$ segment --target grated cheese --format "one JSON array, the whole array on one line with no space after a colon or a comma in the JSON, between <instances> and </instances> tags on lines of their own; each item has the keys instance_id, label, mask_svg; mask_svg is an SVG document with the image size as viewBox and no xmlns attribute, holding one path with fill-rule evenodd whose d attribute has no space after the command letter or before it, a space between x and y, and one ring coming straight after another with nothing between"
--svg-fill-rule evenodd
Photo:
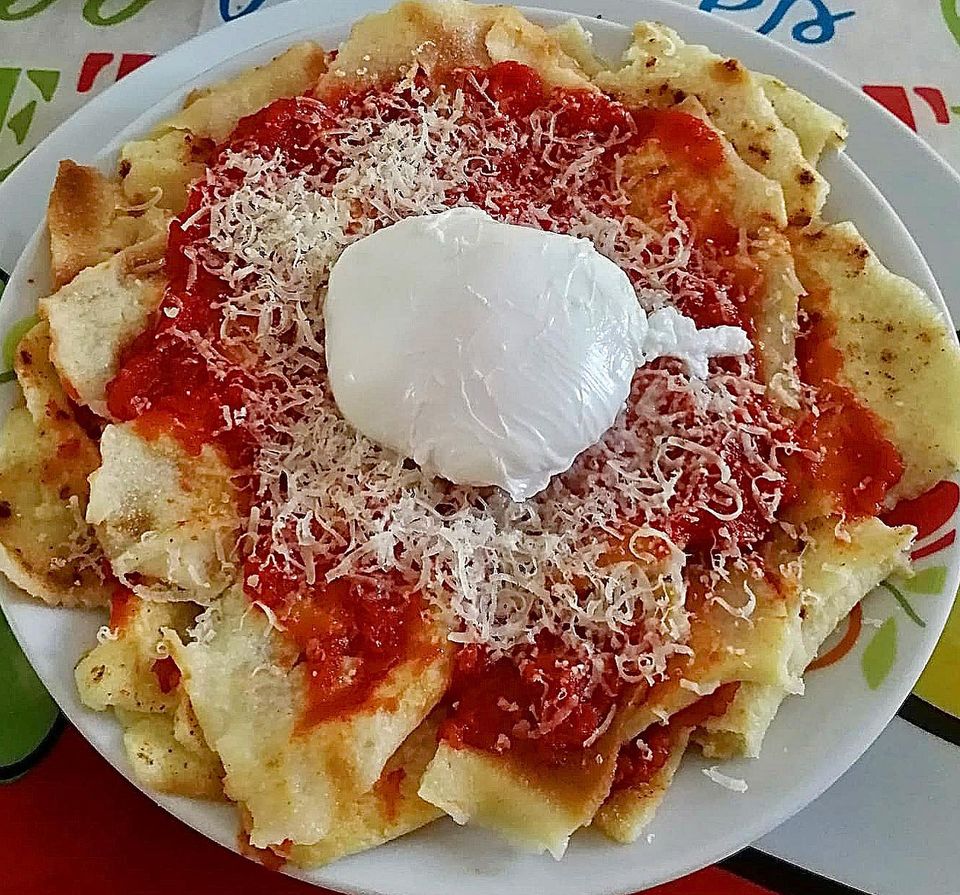
<instances>
[{"instance_id":1,"label":"grated cheese","mask_svg":"<svg viewBox=\"0 0 960 895\"><path fill-rule=\"evenodd\" d=\"M701 770L703 774L716 784L736 793L745 793L748 789L748 785L746 781L742 779L729 776L720 771L718 766L713 766Z\"/></svg>"},{"instance_id":2,"label":"grated cheese","mask_svg":"<svg viewBox=\"0 0 960 895\"><path fill-rule=\"evenodd\" d=\"M639 737L636 741L639 755L644 762L651 762L654 758L654 754L652 748L648 745L646 741Z\"/></svg>"},{"instance_id":3,"label":"grated cheese","mask_svg":"<svg viewBox=\"0 0 960 895\"><path fill-rule=\"evenodd\" d=\"M102 547L93 527L86 520L77 495L71 495L67 501L71 525L69 532L62 539L60 546L60 555L52 557L49 562L51 570L70 569L75 575L74 586L81 586L83 580L81 576L85 573L90 573L102 582L106 580L107 561Z\"/></svg>"},{"instance_id":4,"label":"grated cheese","mask_svg":"<svg viewBox=\"0 0 960 895\"><path fill-rule=\"evenodd\" d=\"M322 306L330 267L349 244L392 222L465 204L473 182L485 182L484 210L504 221L585 236L626 271L646 311L668 308L715 282L673 200L657 225L629 215L629 186L618 163L611 173L592 137L559 137L543 109L532 114L528 131L490 105L469 107L461 92L431 94L409 79L339 118L318 168L298 172L282 154L228 148L203 184L203 204L182 226L205 233L187 259L229 285L217 344L190 331L177 331L215 371L243 368L254 380L243 414L225 414L224 426L247 428L257 445L251 508L242 542L252 560L298 574L307 582L398 571L426 595L456 643L481 643L499 657L549 632L583 656L598 685L609 661L627 682L662 680L671 656L690 653L684 551L666 531L677 510L702 509L724 522L741 516L745 499L724 455L735 449L751 465L751 485L765 518L772 521L783 493L782 455L792 448L771 435L785 426L760 400L766 392L746 359L735 373L712 366L702 382L691 378L679 363L663 361L638 372L627 407L606 435L536 497L518 503L496 490L461 487L431 478L353 430L339 415L325 377ZM542 190L522 204L497 187L497 166L521 143L541 153ZM721 524L710 557L717 575L748 564L745 547ZM323 104L301 97L301 116L321 126ZM561 199L570 211L558 216ZM729 608L748 616L750 607Z\"/></svg>"},{"instance_id":5,"label":"grated cheese","mask_svg":"<svg viewBox=\"0 0 960 895\"><path fill-rule=\"evenodd\" d=\"M679 682L680 687L696 694L701 697L711 695L719 686L719 682L715 681L702 684L682 677Z\"/></svg>"},{"instance_id":6,"label":"grated cheese","mask_svg":"<svg viewBox=\"0 0 960 895\"><path fill-rule=\"evenodd\" d=\"M98 628L96 636L98 643L102 644L108 641L115 641L119 640L119 631L108 626L105 625Z\"/></svg>"}]
</instances>

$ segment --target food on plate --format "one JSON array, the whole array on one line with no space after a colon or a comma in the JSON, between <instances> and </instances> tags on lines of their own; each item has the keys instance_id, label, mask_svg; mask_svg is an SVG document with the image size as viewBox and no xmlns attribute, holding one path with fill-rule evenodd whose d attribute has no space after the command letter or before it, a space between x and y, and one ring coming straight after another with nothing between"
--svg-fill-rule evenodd
<instances>
[{"instance_id":1,"label":"food on plate","mask_svg":"<svg viewBox=\"0 0 960 895\"><path fill-rule=\"evenodd\" d=\"M843 121L777 80L683 40L666 26L639 22L622 60L599 60L577 22L546 32L512 8L409 1L361 20L336 51L302 43L262 67L189 96L182 112L122 149L115 174L63 162L49 204L54 288L16 352L23 398L0 434L0 571L46 603L110 607L110 617L76 671L84 704L116 713L136 778L157 790L236 803L245 847L308 867L387 842L442 816L491 828L523 847L561 857L572 834L591 824L619 842L634 841L653 817L691 743L710 760L756 756L783 699L804 692L803 674L833 630L870 590L895 570L908 571L914 528L881 521L897 501L922 494L960 464L960 352L946 321L918 288L887 270L851 225L821 218L828 185L815 164L845 139ZM747 787L717 764L704 773L734 791Z\"/></svg>"},{"instance_id":2,"label":"food on plate","mask_svg":"<svg viewBox=\"0 0 960 895\"><path fill-rule=\"evenodd\" d=\"M96 441L78 419L79 411L72 405L50 361L51 345L49 325L37 322L20 340L15 350L14 367L23 397L10 412L0 435L0 568L10 581L45 602L55 605L108 606L111 590L104 579L101 549L85 516L89 495L88 476L100 465Z\"/></svg>"},{"instance_id":3,"label":"food on plate","mask_svg":"<svg viewBox=\"0 0 960 895\"><path fill-rule=\"evenodd\" d=\"M406 218L348 246L333 267L324 304L325 356L331 391L339 411L359 432L417 463L426 472L463 485L497 486L519 501L539 493L612 426L627 397L636 369L664 355L682 360L695 375L706 376L710 357L745 355L751 348L745 332L734 326L697 328L691 319L666 306L647 317L626 274L585 239L499 222L477 208L461 207L435 214Z\"/></svg>"}]
</instances>

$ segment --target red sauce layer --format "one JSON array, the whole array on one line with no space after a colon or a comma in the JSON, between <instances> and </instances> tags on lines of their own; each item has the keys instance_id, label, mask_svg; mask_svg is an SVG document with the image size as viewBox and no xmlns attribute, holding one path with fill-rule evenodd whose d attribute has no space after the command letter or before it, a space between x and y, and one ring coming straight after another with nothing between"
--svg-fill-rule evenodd
<instances>
[{"instance_id":1,"label":"red sauce layer","mask_svg":"<svg viewBox=\"0 0 960 895\"><path fill-rule=\"evenodd\" d=\"M108 626L113 630L117 631L123 628L129 623L138 604L139 600L131 590L118 584L112 592Z\"/></svg>"},{"instance_id":2,"label":"red sauce layer","mask_svg":"<svg viewBox=\"0 0 960 895\"><path fill-rule=\"evenodd\" d=\"M570 650L554 638L541 637L536 646L518 650L514 655L493 661L482 646L469 645L461 649L456 658L453 684L449 693L451 710L440 731L441 739L458 748L468 746L496 753L512 752L535 757L537 761L556 766L584 761L589 752L583 745L601 727L624 685L615 670L605 675L604 686L598 687L593 683L591 666L571 655Z\"/></svg>"},{"instance_id":3,"label":"red sauce layer","mask_svg":"<svg viewBox=\"0 0 960 895\"><path fill-rule=\"evenodd\" d=\"M751 448L726 427L730 424L724 421L701 433L702 443L715 449L729 470L730 477L743 501L742 510L735 519L724 518L696 499L708 486L696 478L702 471L692 465L682 471L675 485L678 492L690 495L690 499L677 501L665 519L656 523L671 539L676 546L690 554L705 566L710 566L707 557L710 550L724 543L754 547L762 543L772 529L772 521L763 501L780 491L787 500L792 494L792 485L772 481L765 476L766 468L751 452ZM745 426L756 426L758 420L769 418L772 424L764 437L769 444L787 445L796 438L792 423L780 415L763 394L743 394L737 396L737 422ZM691 430L698 425L694 400L689 392L677 391L668 394L656 409L658 413L686 420ZM663 359L637 371L634 382L634 394L641 394L664 369L679 369L676 361ZM635 418L628 408L628 420L637 432L642 431L643 421ZM715 325L698 320L698 326Z\"/></svg>"},{"instance_id":4,"label":"red sauce layer","mask_svg":"<svg viewBox=\"0 0 960 895\"><path fill-rule=\"evenodd\" d=\"M675 743L677 734L681 729L697 727L709 718L723 715L739 689L739 682L720 686L713 694L703 697L687 708L675 714L668 723L654 725L646 730L639 736L622 747L618 756L617 765L613 786L614 791L649 783L667 761Z\"/></svg>"},{"instance_id":5,"label":"red sauce layer","mask_svg":"<svg viewBox=\"0 0 960 895\"><path fill-rule=\"evenodd\" d=\"M844 358L835 344L836 328L829 316L829 301L823 296L813 296L798 338L796 352L801 381L816 386L818 415L807 414L799 429L800 443L813 449L798 457L795 472L801 483L801 493L814 489L829 496L837 512L853 518L879 515L883 510L887 493L903 476L904 466L899 452L886 436L882 422L850 389L840 382Z\"/></svg>"},{"instance_id":6,"label":"red sauce layer","mask_svg":"<svg viewBox=\"0 0 960 895\"><path fill-rule=\"evenodd\" d=\"M401 659L428 659L437 656L437 647L422 643L422 600L419 594L410 590L398 576L385 574L379 577L339 578L328 583L323 580L323 569L318 570L318 582L308 587L303 581L272 568L252 567L248 565L247 576L256 575L256 586L248 586L249 595L271 610L285 635L298 649L296 663L304 665L309 686L307 706L298 726L302 731L329 719L341 716L362 705L369 706L378 685Z\"/></svg>"},{"instance_id":7,"label":"red sauce layer","mask_svg":"<svg viewBox=\"0 0 960 895\"><path fill-rule=\"evenodd\" d=\"M244 426L225 425L225 417L244 410L245 396L258 389L257 372L236 367L214 373L196 346L205 342L217 345L228 284L189 260L209 241L209 224L194 215L217 191L230 191L230 177L222 152L226 149L267 157L279 152L289 173L316 172L332 177L323 162L337 135L327 136L346 116L394 114L383 87L329 98L325 103L302 97L280 100L242 121L223 146L209 176L193 186L186 209L172 224L165 262L169 285L161 307L148 330L128 347L106 392L110 413L119 420L133 420L148 438L170 432L192 453L214 444L235 468L240 488L251 494L250 470L259 446ZM443 79L464 91L466 124L472 116L491 118L489 96L499 103L496 120L519 126L530 137L501 152L495 161L497 187L508 189L490 207L490 177L478 176L461 192L450 190L449 205L468 200L504 220L518 220L544 196L560 165L578 160L559 149L550 167L533 150L533 115L548 114L554 134L603 146L609 177L596 179L577 198L608 214L604 201L618 159L646 146L666 162L645 183L649 208L630 211L663 218L672 192L687 181L700 185L691 202L677 210L693 232L698 262L710 268L709 286L701 294L685 296L680 307L700 325L733 324L755 333L754 314L763 276L739 248L740 233L727 223L710 186L726 164L720 138L699 119L675 110L631 109L603 95L587 91L546 89L535 71L517 63L502 63L485 71L455 70ZM272 609L314 683L304 726L346 713L369 700L378 683L422 641L422 598L405 583L387 574L327 583L309 584L300 576L277 573L269 544L259 543L256 564L246 570L247 594ZM583 743L609 714L620 680L600 687L558 643L542 642L505 661L489 662L481 649L461 652L454 683L455 707L443 734L450 742L495 750L517 739L518 722L553 725L548 735L525 739L543 760L560 765L583 755ZM727 527L731 539L761 540L768 526L750 483L756 479L748 457L731 447L727 461L748 502L740 519ZM691 550L708 547L718 536L718 519L707 513L681 509L670 522L672 537ZM574 211L569 194L550 197L549 214L554 227L562 230ZM500 697L522 704L526 719L500 707Z\"/></svg>"},{"instance_id":8,"label":"red sauce layer","mask_svg":"<svg viewBox=\"0 0 960 895\"><path fill-rule=\"evenodd\" d=\"M168 656L154 661L151 666L151 671L155 675L161 692L165 694L169 693L177 687L181 678L181 673L179 668L173 658Z\"/></svg>"},{"instance_id":9,"label":"red sauce layer","mask_svg":"<svg viewBox=\"0 0 960 895\"><path fill-rule=\"evenodd\" d=\"M222 319L220 304L226 294L226 284L200 267L193 268L183 252L207 237L199 228L184 229L183 222L199 208L204 199L204 186L194 186L185 211L171 223L164 267L169 279L165 296L152 324L124 350L117 374L106 389L108 407L112 416L121 420L136 420L137 429L147 438L170 432L190 454L198 454L205 444L216 444L237 469L249 467L254 449L244 429L226 427L223 407L235 412L243 407L245 389L254 385L239 367L224 379L215 375L194 342L179 335L184 332L216 344Z\"/></svg>"}]
</instances>

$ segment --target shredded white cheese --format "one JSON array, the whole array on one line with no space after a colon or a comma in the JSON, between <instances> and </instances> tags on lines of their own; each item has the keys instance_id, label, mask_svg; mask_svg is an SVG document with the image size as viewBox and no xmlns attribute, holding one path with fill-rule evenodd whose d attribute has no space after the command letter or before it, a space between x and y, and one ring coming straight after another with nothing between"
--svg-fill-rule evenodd
<instances>
[{"instance_id":1,"label":"shredded white cheese","mask_svg":"<svg viewBox=\"0 0 960 895\"><path fill-rule=\"evenodd\" d=\"M748 785L746 781L742 779L729 776L720 771L718 766L712 766L708 768L702 769L702 773L709 778L712 782L733 792L742 793L748 791Z\"/></svg>"},{"instance_id":2,"label":"shredded white cheese","mask_svg":"<svg viewBox=\"0 0 960 895\"><path fill-rule=\"evenodd\" d=\"M682 677L679 682L680 687L690 691L701 697L712 694L719 687L719 682L714 681L703 684Z\"/></svg>"},{"instance_id":3,"label":"shredded white cheese","mask_svg":"<svg viewBox=\"0 0 960 895\"><path fill-rule=\"evenodd\" d=\"M112 629L108 626L104 625L98 629L96 636L98 643L102 644L108 641L117 641L120 635L118 630Z\"/></svg>"},{"instance_id":4,"label":"shredded white cheese","mask_svg":"<svg viewBox=\"0 0 960 895\"><path fill-rule=\"evenodd\" d=\"M502 220L585 236L626 271L645 310L671 307L708 286L723 291L691 246L691 235L672 202L656 226L627 214L629 184L618 165L612 179L592 138L559 137L543 109L534 113L528 133L495 108L468 109L462 93L431 95L409 81L338 120L319 168L295 171L279 150L265 156L235 148L207 175L204 203L185 225L210 233L189 256L191 262L229 284L219 342L177 330L216 371L244 370L252 380L243 416L225 414L224 426L247 428L258 447L254 461L252 505L242 546L254 559L315 580L396 570L414 583L436 607L456 642L485 644L496 657L549 632L583 655L597 684L611 660L624 680L654 682L663 676L671 655L689 654L684 552L664 530L677 508L704 511L725 523L742 515L745 497L724 456L734 451L754 470L749 486L764 518L772 521L782 495L782 455L791 448L769 436L784 424L763 407L764 388L745 359L733 373L713 369L701 382L691 378L679 363L662 362L637 374L628 406L605 436L535 498L516 503L495 489L459 487L431 478L353 430L337 412L325 376L322 308L330 266L350 243L396 220L469 203L470 187L485 182L483 209ZM497 187L497 167L518 144L534 146L545 171L540 189L525 205ZM710 558L718 575L747 564L736 537L720 524ZM301 99L302 114L321 128L323 106ZM551 207L562 199L571 209L560 221Z\"/></svg>"},{"instance_id":5,"label":"shredded white cheese","mask_svg":"<svg viewBox=\"0 0 960 895\"><path fill-rule=\"evenodd\" d=\"M69 569L75 576L72 584L77 587L82 586L84 574L91 574L101 581L105 580L105 570L107 566L105 555L93 528L86 520L77 495L70 495L67 501L67 507L72 525L67 535L62 538L59 547L59 555L52 557L50 561L50 569L55 570Z\"/></svg>"}]
</instances>

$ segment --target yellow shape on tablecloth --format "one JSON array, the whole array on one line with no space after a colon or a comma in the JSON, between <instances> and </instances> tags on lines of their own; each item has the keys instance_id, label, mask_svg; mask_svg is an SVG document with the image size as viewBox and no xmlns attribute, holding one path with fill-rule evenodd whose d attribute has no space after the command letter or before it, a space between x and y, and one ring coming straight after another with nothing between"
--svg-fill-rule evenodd
<instances>
[{"instance_id":1,"label":"yellow shape on tablecloth","mask_svg":"<svg viewBox=\"0 0 960 895\"><path fill-rule=\"evenodd\" d=\"M960 662L956 659L960 653L960 594L958 594L948 621L933 655L917 684L914 692L918 696L955 716L960 717Z\"/></svg>"}]
</instances>

